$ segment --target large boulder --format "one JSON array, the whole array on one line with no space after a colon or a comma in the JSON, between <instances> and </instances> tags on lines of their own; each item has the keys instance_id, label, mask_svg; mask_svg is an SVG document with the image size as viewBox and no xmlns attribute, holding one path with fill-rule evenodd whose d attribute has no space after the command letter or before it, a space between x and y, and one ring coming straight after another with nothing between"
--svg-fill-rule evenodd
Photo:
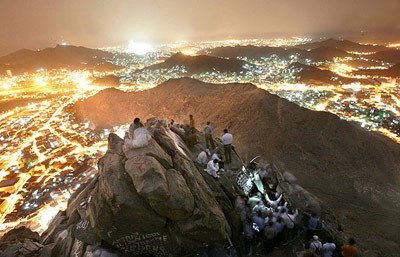
<instances>
[{"instance_id":1,"label":"large boulder","mask_svg":"<svg viewBox=\"0 0 400 257\"><path fill-rule=\"evenodd\" d=\"M208 185L193 162L191 153L180 137L167 128L159 126L157 141L152 139L146 147L130 149L123 146L123 140L111 133L109 140L109 150L99 161L99 174L96 184L91 190L87 207L87 220L79 225L92 229L102 242L129 256L143 256L147 255L160 256L178 256L195 253L204 246L211 244L228 242L231 235L231 228L222 208ZM75 229L75 236L84 242L90 244L82 231Z\"/></svg>"}]
</instances>

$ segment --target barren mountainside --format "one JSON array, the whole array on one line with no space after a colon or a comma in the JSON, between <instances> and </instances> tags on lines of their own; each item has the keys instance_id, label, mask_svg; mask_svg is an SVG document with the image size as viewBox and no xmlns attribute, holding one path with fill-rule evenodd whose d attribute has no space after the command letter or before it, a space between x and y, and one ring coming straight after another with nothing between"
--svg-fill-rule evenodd
<instances>
[{"instance_id":1,"label":"barren mountainside","mask_svg":"<svg viewBox=\"0 0 400 257\"><path fill-rule=\"evenodd\" d=\"M295 174L301 185L321 199L330 212L334 213L343 225L344 230L358 238L363 245L376 249L399 249L399 226L398 222L400 193L400 146L382 135L369 132L358 126L345 121L332 114L307 110L249 84L213 85L186 78L166 82L153 89L135 93L126 93L113 89L107 89L75 106L77 119L90 120L99 128L128 123L138 116L144 119L152 116L173 118L177 121L184 121L191 112L195 117L198 129L202 129L203 123L209 120L215 124L217 136L226 126L235 136L235 144L239 152L251 155L261 154Z\"/></svg>"}]
</instances>

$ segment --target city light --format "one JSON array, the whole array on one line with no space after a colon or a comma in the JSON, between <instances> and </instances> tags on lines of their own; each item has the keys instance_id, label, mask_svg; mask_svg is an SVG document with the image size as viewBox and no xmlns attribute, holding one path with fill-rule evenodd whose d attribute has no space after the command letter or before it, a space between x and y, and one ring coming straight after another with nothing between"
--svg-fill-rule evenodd
<instances>
[{"instance_id":1,"label":"city light","mask_svg":"<svg viewBox=\"0 0 400 257\"><path fill-rule=\"evenodd\" d=\"M144 55L146 54L154 51L154 49L152 45L147 43L142 43L138 42L130 41L128 46L125 51L126 52L133 53L139 55Z\"/></svg>"},{"instance_id":2,"label":"city light","mask_svg":"<svg viewBox=\"0 0 400 257\"><path fill-rule=\"evenodd\" d=\"M358 123L366 129L379 132L396 142L400 143L400 92L399 81L392 78L356 75L361 68L354 65L352 61L366 61L368 69L386 70L391 65L371 59L371 54L352 52L352 57L334 59L322 62L314 62L310 59L302 60L295 54L285 58L274 55L252 58L241 56L235 58L246 62L244 71L239 73L214 70L188 75L187 68L183 65L154 70L145 68L163 61L178 52L188 55L204 54L217 47L242 45L265 46L281 46L288 47L309 42L310 38L290 38L286 39L238 39L197 42L180 42L157 46L144 43L131 42L127 48L122 47L106 48L116 54L112 64L124 67L115 71L100 72L91 70L73 70L63 69L45 70L17 75L0 77L0 104L18 100L25 104L0 111L0 182L4 184L0 188L0 234L16 226L24 225L38 232L43 232L51 219L60 210L64 210L72 193L95 175L97 159L107 150L107 133L114 132L123 137L127 128L125 124L105 131L96 130L96 126L89 121L77 122L71 109L74 104L91 96L108 87L95 85L94 79L112 74L119 77L121 82L116 88L128 92L146 90L170 79L188 76L210 83L252 83L261 88L306 108L333 113L343 119ZM364 79L357 82L339 83L328 82L318 83L299 81L297 68L291 65L301 62L349 79Z\"/></svg>"}]
</instances>

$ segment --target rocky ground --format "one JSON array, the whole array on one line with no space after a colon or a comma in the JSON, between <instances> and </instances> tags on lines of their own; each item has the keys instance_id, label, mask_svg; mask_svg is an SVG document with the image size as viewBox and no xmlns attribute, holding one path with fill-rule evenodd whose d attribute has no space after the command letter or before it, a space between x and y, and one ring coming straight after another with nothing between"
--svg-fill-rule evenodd
<instances>
[{"instance_id":1,"label":"rocky ground","mask_svg":"<svg viewBox=\"0 0 400 257\"><path fill-rule=\"evenodd\" d=\"M173 256L234 257L244 253L241 221L238 213L235 209L234 203L241 190L236 181L241 162L237 157L232 165L217 179L212 178L197 165L193 161L200 148L204 148L203 135L197 134L200 143L189 147L186 136L177 130L171 130L163 126L156 140L152 138L148 146L136 149L127 149L124 145L124 141L115 134L109 135L108 151L98 162L98 175L72 196L67 209L56 216L45 233L40 236L23 228L16 229L5 235L1 241L2 257L27 256L51 257L55 256L76 257L99 256L103 257L132 256ZM293 176L273 168L270 174L278 184L278 190L289 200L291 205L297 208L320 208L318 199L296 184ZM302 240L295 240L289 244L275 248L268 256L292 256L303 248ZM346 235L339 231L337 220L326 218L324 232L334 237L338 245L344 241ZM251 256L265 256L263 245L258 245Z\"/></svg>"},{"instance_id":2,"label":"rocky ground","mask_svg":"<svg viewBox=\"0 0 400 257\"><path fill-rule=\"evenodd\" d=\"M400 197L400 145L376 133L369 132L354 124L345 121L332 114L307 110L258 88L250 84L211 85L186 78L166 82L153 89L135 93L126 93L113 89L105 90L74 107L78 119L91 121L98 129L131 122L134 117L148 118L154 116L159 117L172 118L179 122L186 122L188 114L193 113L199 130L205 121L210 120L216 128L216 135L221 135L222 129L227 128L233 133L237 149L244 159L260 154L272 161L281 169L293 173L298 179L297 183L320 199L327 212L334 215L340 222L344 231L357 239L365 250L383 256L397 256L400 251L400 225L398 221Z\"/></svg>"}]
</instances>

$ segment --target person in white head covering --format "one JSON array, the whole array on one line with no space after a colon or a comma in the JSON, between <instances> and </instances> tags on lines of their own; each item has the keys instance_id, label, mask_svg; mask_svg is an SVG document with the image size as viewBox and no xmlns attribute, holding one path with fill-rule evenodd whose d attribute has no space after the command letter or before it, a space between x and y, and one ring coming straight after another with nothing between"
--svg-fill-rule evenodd
<instances>
[{"instance_id":1,"label":"person in white head covering","mask_svg":"<svg viewBox=\"0 0 400 257\"><path fill-rule=\"evenodd\" d=\"M196 159L196 162L202 165L207 165L209 161L210 153L211 152L207 149L206 149L199 153L199 154Z\"/></svg>"},{"instance_id":2,"label":"person in white head covering","mask_svg":"<svg viewBox=\"0 0 400 257\"><path fill-rule=\"evenodd\" d=\"M319 254L321 252L322 248L322 244L317 235L314 235L313 238L310 243L310 250L317 254Z\"/></svg>"}]
</instances>

